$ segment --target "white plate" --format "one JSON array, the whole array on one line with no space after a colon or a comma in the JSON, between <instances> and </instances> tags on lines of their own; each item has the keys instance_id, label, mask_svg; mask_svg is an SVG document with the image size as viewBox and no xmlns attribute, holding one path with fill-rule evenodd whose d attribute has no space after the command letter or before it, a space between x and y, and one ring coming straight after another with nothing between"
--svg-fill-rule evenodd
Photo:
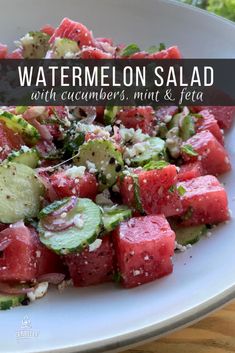
<instances>
[{"instance_id":1,"label":"white plate","mask_svg":"<svg viewBox=\"0 0 235 353\"><path fill-rule=\"evenodd\" d=\"M167 333L171 330L190 323L215 309L234 297L235 287L235 225L233 219L229 224L218 227L210 239L205 238L188 251L174 257L175 268L172 275L147 285L131 290L123 290L110 285L84 289L69 289L62 294L52 292L45 298L28 307L20 307L13 310L0 313L1 321L0 340L2 353L43 352L101 352L122 347ZM72 0L61 1L51 0L34 1L30 0L1 0L0 41L9 43L30 30L39 28L46 23L57 24L65 16L82 22L92 29L97 36L108 36L125 43L137 42L144 47L164 41L167 45L178 44L185 57L235 57L235 27L232 23L201 11L177 3L148 0L88 0L84 1ZM235 212L235 176L233 171L224 178L229 195L231 210ZM235 141L231 131L226 141L234 166L235 164ZM26 315L28 319L24 327L22 321ZM23 335L31 335L31 338L23 339ZM19 335L20 339L15 338Z\"/></svg>"}]
</instances>

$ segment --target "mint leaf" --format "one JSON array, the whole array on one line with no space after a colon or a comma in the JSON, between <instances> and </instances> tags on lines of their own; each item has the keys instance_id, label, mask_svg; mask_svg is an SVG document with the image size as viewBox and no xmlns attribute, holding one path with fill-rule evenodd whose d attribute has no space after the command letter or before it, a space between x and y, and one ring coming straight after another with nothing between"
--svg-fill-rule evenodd
<instances>
[{"instance_id":1,"label":"mint leaf","mask_svg":"<svg viewBox=\"0 0 235 353\"><path fill-rule=\"evenodd\" d=\"M154 45L149 47L150 48L146 51L150 54L153 54L162 50L165 50L166 48L164 43L160 43L159 46Z\"/></svg>"},{"instance_id":2,"label":"mint leaf","mask_svg":"<svg viewBox=\"0 0 235 353\"><path fill-rule=\"evenodd\" d=\"M133 44L130 44L123 48L120 53L120 56L127 57L125 56L129 56L138 52L140 52L140 48L136 45L138 44L131 43Z\"/></svg>"},{"instance_id":3,"label":"mint leaf","mask_svg":"<svg viewBox=\"0 0 235 353\"><path fill-rule=\"evenodd\" d=\"M187 145L183 145L181 148L181 151L185 153L190 156L198 156L198 153L193 149L192 145L188 144Z\"/></svg>"},{"instance_id":4,"label":"mint leaf","mask_svg":"<svg viewBox=\"0 0 235 353\"><path fill-rule=\"evenodd\" d=\"M169 165L169 163L163 160L159 160L161 161L151 161L145 165L144 165L143 169L147 171L157 169L161 169Z\"/></svg>"},{"instance_id":5,"label":"mint leaf","mask_svg":"<svg viewBox=\"0 0 235 353\"><path fill-rule=\"evenodd\" d=\"M180 196L182 196L186 193L186 189L181 185L177 188L177 190Z\"/></svg>"}]
</instances>

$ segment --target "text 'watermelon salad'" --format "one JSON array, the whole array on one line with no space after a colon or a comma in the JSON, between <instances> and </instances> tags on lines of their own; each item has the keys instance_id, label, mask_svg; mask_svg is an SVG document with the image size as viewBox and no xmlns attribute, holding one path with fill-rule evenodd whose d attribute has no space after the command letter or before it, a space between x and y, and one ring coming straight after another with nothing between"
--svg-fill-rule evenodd
<instances>
[{"instance_id":1,"label":"text 'watermelon salad'","mask_svg":"<svg viewBox=\"0 0 235 353\"><path fill-rule=\"evenodd\" d=\"M126 288L132 288L172 273L173 269L172 258L176 250L185 250L198 240L218 223L227 222L230 218L226 190L216 177L231 170L230 160L224 145L224 130L231 127L235 107L162 107L138 106L74 107L70 106L44 107L17 106L0 108L0 309L8 309L18 305L26 305L46 294L49 284L57 285L60 290L70 285L81 287L114 281ZM142 50L135 44L116 46L110 38L97 38L83 25L65 18L56 29L46 26L37 32L30 32L18 41L16 50L10 53L5 45L0 46L0 58L81 58L85 59L126 58L179 59L182 55L177 47L166 48L163 44Z\"/></svg>"}]
</instances>

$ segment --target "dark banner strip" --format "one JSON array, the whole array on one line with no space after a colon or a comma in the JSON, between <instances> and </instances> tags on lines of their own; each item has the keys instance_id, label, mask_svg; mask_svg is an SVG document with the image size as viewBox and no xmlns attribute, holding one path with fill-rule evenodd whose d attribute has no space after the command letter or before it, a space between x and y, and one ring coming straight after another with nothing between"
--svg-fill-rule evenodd
<instances>
[{"instance_id":1,"label":"dark banner strip","mask_svg":"<svg viewBox=\"0 0 235 353\"><path fill-rule=\"evenodd\" d=\"M62 60L40 60L31 59L27 60L0 60L0 105L63 105L78 106L115 105L122 106L149 105L153 106L162 105L198 105L235 106L235 59L193 59L171 60L127 60L123 59L109 60L84 60L78 59Z\"/></svg>"}]
</instances>

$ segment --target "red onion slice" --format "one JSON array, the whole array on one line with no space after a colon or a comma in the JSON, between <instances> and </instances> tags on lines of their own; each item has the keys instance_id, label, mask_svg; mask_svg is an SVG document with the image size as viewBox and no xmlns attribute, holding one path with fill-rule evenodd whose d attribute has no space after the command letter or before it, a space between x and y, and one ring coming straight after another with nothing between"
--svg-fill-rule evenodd
<instances>
[{"instance_id":1,"label":"red onion slice","mask_svg":"<svg viewBox=\"0 0 235 353\"><path fill-rule=\"evenodd\" d=\"M11 295L16 295L25 294L30 292L34 290L34 288L32 287L14 287L10 285L7 283L0 282L0 293Z\"/></svg>"},{"instance_id":2,"label":"red onion slice","mask_svg":"<svg viewBox=\"0 0 235 353\"><path fill-rule=\"evenodd\" d=\"M43 226L46 230L54 232L58 231L62 231L71 227L74 223L73 219L69 220L69 221L65 219L59 218L55 218L51 216L47 216L41 220L41 222Z\"/></svg>"},{"instance_id":3,"label":"red onion slice","mask_svg":"<svg viewBox=\"0 0 235 353\"><path fill-rule=\"evenodd\" d=\"M63 281L65 277L66 276L62 273L47 273L49 274L44 274L38 277L37 280L39 282L48 282L52 284L57 285Z\"/></svg>"},{"instance_id":4,"label":"red onion slice","mask_svg":"<svg viewBox=\"0 0 235 353\"><path fill-rule=\"evenodd\" d=\"M49 180L49 177L43 172L38 172L37 175L39 179L42 183L44 186L46 190L46 194L48 199L50 202L55 202L53 201L58 200L58 196L51 184Z\"/></svg>"},{"instance_id":5,"label":"red onion slice","mask_svg":"<svg viewBox=\"0 0 235 353\"><path fill-rule=\"evenodd\" d=\"M0 240L0 251L4 251L10 244L11 243L11 239L10 239L4 238L6 239Z\"/></svg>"},{"instance_id":6,"label":"red onion slice","mask_svg":"<svg viewBox=\"0 0 235 353\"><path fill-rule=\"evenodd\" d=\"M50 214L50 216L57 217L61 215L62 213L66 212L66 213L73 209L77 203L77 198L76 196L72 196L68 201L67 203L66 203L58 209L54 211Z\"/></svg>"}]
</instances>

